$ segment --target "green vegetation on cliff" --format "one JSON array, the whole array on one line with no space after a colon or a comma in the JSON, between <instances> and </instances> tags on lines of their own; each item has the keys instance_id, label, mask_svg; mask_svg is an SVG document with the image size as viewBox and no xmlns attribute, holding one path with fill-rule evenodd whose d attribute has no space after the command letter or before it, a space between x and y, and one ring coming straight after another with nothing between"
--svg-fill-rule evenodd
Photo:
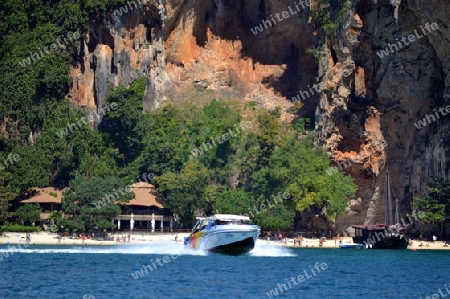
<instances>
[{"instance_id":1,"label":"green vegetation on cliff","mask_svg":"<svg viewBox=\"0 0 450 299\"><path fill-rule=\"evenodd\" d=\"M114 189L122 188L145 173L154 173L155 179L151 182L166 198L165 205L178 215L182 226L191 227L194 216L199 214L226 213L248 214L265 228L274 230L293 227L294 217L300 212L313 208L322 209L324 217L331 218L344 211L347 201L356 191L351 179L339 173L328 176L325 171L329 166L327 155L320 149L314 147L311 138L298 126L283 123L278 110L255 113L236 101L213 100L201 107L183 103L178 106L168 105L154 111L144 113L142 100L147 81L141 78L128 87L118 87L107 96L106 103L117 104L117 108L107 112L97 129L90 120L89 112L74 107L65 97L69 89L69 66L77 46L76 40L69 40L60 48L47 54L43 48L76 32L84 39L90 14L108 9L112 4L124 4L126 1L14 1L8 0L0 3L1 18L0 23L0 103L0 223L6 220L8 211L18 211L18 215L27 222L35 220L34 206L26 206L18 210L21 196L35 187L70 187L63 201L65 213L74 215L70 220L55 216L56 224L74 229L111 228L110 219L119 213L118 207L111 203L97 207L103 197ZM126 201L130 198L124 195L120 200Z\"/></svg>"},{"instance_id":2,"label":"green vegetation on cliff","mask_svg":"<svg viewBox=\"0 0 450 299\"><path fill-rule=\"evenodd\" d=\"M428 187L428 192L425 196L421 197L413 197L413 209L416 211L420 211L420 219L422 223L426 226L430 226L440 224L442 229L443 224L450 219L450 182L444 180L440 178L431 178Z\"/></svg>"}]
</instances>

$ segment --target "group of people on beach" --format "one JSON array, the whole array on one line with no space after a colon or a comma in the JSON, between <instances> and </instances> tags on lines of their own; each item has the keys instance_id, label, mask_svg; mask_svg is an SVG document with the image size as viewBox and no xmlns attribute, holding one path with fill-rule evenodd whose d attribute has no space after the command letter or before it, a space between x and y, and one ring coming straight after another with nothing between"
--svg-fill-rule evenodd
<instances>
[{"instance_id":1,"label":"group of people on beach","mask_svg":"<svg viewBox=\"0 0 450 299\"><path fill-rule=\"evenodd\" d=\"M121 236L123 237L117 236L116 241L117 244L124 243L130 243L131 239L131 235L129 233L128 236Z\"/></svg>"},{"instance_id":2,"label":"group of people on beach","mask_svg":"<svg viewBox=\"0 0 450 299\"><path fill-rule=\"evenodd\" d=\"M271 241L280 242L284 244L287 244L287 237L281 233L275 233L272 237L271 233L268 233L267 236L267 241Z\"/></svg>"},{"instance_id":3,"label":"group of people on beach","mask_svg":"<svg viewBox=\"0 0 450 299\"><path fill-rule=\"evenodd\" d=\"M70 236L68 232L65 232L64 235L66 239L81 239L83 244L85 244L86 239L88 239L88 236L84 234L80 234L74 233ZM63 234L59 234L57 235L58 243L61 243L61 240L63 236Z\"/></svg>"},{"instance_id":4,"label":"group of people on beach","mask_svg":"<svg viewBox=\"0 0 450 299\"><path fill-rule=\"evenodd\" d=\"M302 244L304 240L302 236L297 236L297 238L294 238L294 246L302 246Z\"/></svg>"}]
</instances>

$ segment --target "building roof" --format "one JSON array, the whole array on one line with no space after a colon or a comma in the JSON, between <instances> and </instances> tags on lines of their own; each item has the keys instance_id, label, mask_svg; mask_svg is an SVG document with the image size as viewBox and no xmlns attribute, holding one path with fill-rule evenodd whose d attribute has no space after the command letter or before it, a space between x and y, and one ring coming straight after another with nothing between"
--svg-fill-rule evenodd
<instances>
[{"instance_id":1,"label":"building roof","mask_svg":"<svg viewBox=\"0 0 450 299\"><path fill-rule=\"evenodd\" d=\"M131 185L130 187L132 191L135 195L135 198L123 204L133 206L142 206L146 207L155 206L159 208L165 208L161 203L163 202L163 196L159 193L158 193L153 185L145 182L140 182Z\"/></svg>"},{"instance_id":2,"label":"building roof","mask_svg":"<svg viewBox=\"0 0 450 299\"><path fill-rule=\"evenodd\" d=\"M156 191L155 187L151 184L144 182L140 182L132 185L130 187L132 191L135 195L135 198L126 203L122 204L133 206L142 206L146 207L155 206L159 208L165 208L162 204L164 199L162 195ZM30 198L20 201L22 203L50 203L61 204L62 194L66 189L61 190L50 187L44 188L37 188L33 189L30 193Z\"/></svg>"},{"instance_id":3,"label":"building roof","mask_svg":"<svg viewBox=\"0 0 450 299\"><path fill-rule=\"evenodd\" d=\"M45 188L37 188L33 189L30 193L30 198L20 201L22 203L52 203L61 204L62 194L64 190L60 190L53 187L47 187Z\"/></svg>"}]
</instances>

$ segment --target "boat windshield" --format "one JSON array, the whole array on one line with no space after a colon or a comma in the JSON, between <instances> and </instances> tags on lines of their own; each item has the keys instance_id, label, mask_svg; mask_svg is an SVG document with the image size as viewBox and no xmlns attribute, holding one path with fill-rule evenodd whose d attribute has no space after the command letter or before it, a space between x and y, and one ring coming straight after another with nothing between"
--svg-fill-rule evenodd
<instances>
[{"instance_id":1,"label":"boat windshield","mask_svg":"<svg viewBox=\"0 0 450 299\"><path fill-rule=\"evenodd\" d=\"M234 219L218 219L214 220L210 218L202 218L197 220L197 222L193 228L191 233L194 233L202 230L206 228L207 230L216 225L252 225L254 224L250 221L252 220Z\"/></svg>"},{"instance_id":2,"label":"boat windshield","mask_svg":"<svg viewBox=\"0 0 450 299\"><path fill-rule=\"evenodd\" d=\"M203 229L208 225L209 221L209 220L205 218L206 219L202 219L198 220L198 221L192 230L192 233L194 233Z\"/></svg>"},{"instance_id":3,"label":"boat windshield","mask_svg":"<svg viewBox=\"0 0 450 299\"><path fill-rule=\"evenodd\" d=\"M215 224L216 225L250 225L252 224L251 221L247 220L242 220L234 219L236 220L230 219L224 220L216 219Z\"/></svg>"}]
</instances>

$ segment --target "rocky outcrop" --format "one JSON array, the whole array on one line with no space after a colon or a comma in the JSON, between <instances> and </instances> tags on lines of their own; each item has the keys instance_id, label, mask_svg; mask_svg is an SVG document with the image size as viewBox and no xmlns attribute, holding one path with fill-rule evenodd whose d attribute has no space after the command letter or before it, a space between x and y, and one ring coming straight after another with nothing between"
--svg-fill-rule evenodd
<instances>
[{"instance_id":1,"label":"rocky outcrop","mask_svg":"<svg viewBox=\"0 0 450 299\"><path fill-rule=\"evenodd\" d=\"M296 115L303 116L316 115L316 143L328 150L335 165L345 164L344 171L355 178L359 189L346 215L337 218L336 226L344 230L349 224L384 222L385 172L390 171L395 195L399 200L402 214L409 212L412 196L424 194L429 176L438 176L449 179L448 130L450 115L440 117L419 129L414 124L441 107L446 107L450 93L450 59L448 55L450 32L446 21L450 19L450 5L440 0L413 0L409 1L371 0L351 1L350 15L345 15L336 33L323 38L323 32L312 18L310 7L301 7L296 1L266 0L245 1L235 0L190 0L151 0L117 7L107 14L92 17L89 30L73 62L71 91L68 97L79 106L97 107L101 105L110 90L116 86L127 86L138 77L147 77L147 88L144 101L146 109L158 107L166 101L182 102L194 96L196 101L213 97L234 98L256 102L264 108L283 107L283 116L287 121L293 118L290 99L300 99L305 105ZM438 29L428 30L434 22ZM410 41L410 35L415 35L415 41ZM320 52L310 50L319 46Z\"/></svg>"},{"instance_id":2,"label":"rocky outcrop","mask_svg":"<svg viewBox=\"0 0 450 299\"><path fill-rule=\"evenodd\" d=\"M73 83L69 96L71 100L81 106L95 107L101 104L113 86L128 86L135 78L144 76L149 80L144 101L147 109L158 107L165 101L177 102L187 99L198 86L198 82L202 82L209 92L203 96L210 99L213 94L219 97L244 99L251 101L262 100L261 104L267 108L278 106L284 107L283 117L289 121L293 117L285 110L292 105L286 99L313 82L317 71L314 60L305 50L314 45L313 28L307 24L308 13L306 9L271 27L255 34L250 30L255 26L259 26L262 19L269 18L272 13L288 9L284 1L276 0L255 1L250 3L220 0L212 1L145 1L136 8L132 5L119 6L105 16L100 15L91 20L89 33L81 46L72 70ZM309 108L315 110L311 100ZM196 98L200 97L197 91ZM165 16L160 15L161 10Z\"/></svg>"},{"instance_id":3,"label":"rocky outcrop","mask_svg":"<svg viewBox=\"0 0 450 299\"><path fill-rule=\"evenodd\" d=\"M385 179L387 169L393 182L394 194L399 201L401 216L411 211L411 197L423 195L429 177L437 176L449 179L448 154L448 133L449 117L442 116L428 124L420 129L415 126L417 122L441 107L448 105L449 59L444 54L449 48L449 31L446 22L450 16L450 4L445 4L441 1L410 1L400 3L397 24L389 0L372 1L366 0L359 2L344 27L344 34L331 39L324 49L328 57L321 79L326 91L321 95L319 125L316 134L317 142L327 148L336 162L346 159L351 160L351 166L345 170L357 180L362 207L359 214L351 213L341 218L340 225L344 227L358 221L368 223L384 222L385 200ZM365 147L376 144L386 140L387 146L379 152L364 151ZM341 90L351 90L350 94Z\"/></svg>"}]
</instances>

